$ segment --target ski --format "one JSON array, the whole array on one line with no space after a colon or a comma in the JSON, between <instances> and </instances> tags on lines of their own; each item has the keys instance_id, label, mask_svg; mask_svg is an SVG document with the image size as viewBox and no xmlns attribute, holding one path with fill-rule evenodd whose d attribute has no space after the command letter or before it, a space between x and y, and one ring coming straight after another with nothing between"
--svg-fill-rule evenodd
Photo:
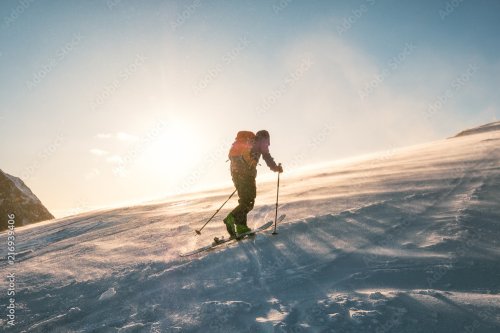
<instances>
[{"instance_id":1,"label":"ski","mask_svg":"<svg viewBox=\"0 0 500 333\"><path fill-rule=\"evenodd\" d=\"M181 253L180 256L183 257L189 256L209 250L234 240L239 241L257 233L261 232L267 229L274 224L274 221L269 221L257 228L251 230L241 235L237 238L229 237L231 238L214 238L214 241L210 244L186 253ZM287 214L283 214L278 217L278 222L283 221Z\"/></svg>"}]
</instances>

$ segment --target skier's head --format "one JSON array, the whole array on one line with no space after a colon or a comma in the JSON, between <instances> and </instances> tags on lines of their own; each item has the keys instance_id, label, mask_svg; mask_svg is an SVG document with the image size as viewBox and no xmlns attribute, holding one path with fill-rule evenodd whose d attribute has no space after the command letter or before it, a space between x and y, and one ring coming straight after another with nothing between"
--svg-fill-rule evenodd
<instances>
[{"instance_id":1,"label":"skier's head","mask_svg":"<svg viewBox=\"0 0 500 333\"><path fill-rule=\"evenodd\" d=\"M261 142L266 142L268 146L269 144L270 146L270 136L268 131L266 130L261 130L256 133L256 141Z\"/></svg>"}]
</instances>

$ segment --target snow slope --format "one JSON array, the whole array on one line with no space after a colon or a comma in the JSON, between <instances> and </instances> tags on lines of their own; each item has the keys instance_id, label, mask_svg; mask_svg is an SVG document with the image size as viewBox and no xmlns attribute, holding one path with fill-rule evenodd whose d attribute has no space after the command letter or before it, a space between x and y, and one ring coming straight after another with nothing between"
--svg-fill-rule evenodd
<instances>
[{"instance_id":1,"label":"snow slope","mask_svg":"<svg viewBox=\"0 0 500 333\"><path fill-rule=\"evenodd\" d=\"M500 332L500 186L500 133L497 129L369 156L351 163L326 165L293 175L283 174L279 210L288 216L278 229L279 235L262 234L252 239L189 258L180 258L178 254L209 243L213 237L225 233L220 221L209 224L200 237L194 233L225 199L232 189L223 189L177 197L166 202L95 212L19 228L16 243L18 254L14 266L7 265L4 246L0 266L2 277L13 271L16 275L16 327L11 331L42 332ZM249 226L256 226L274 216L275 183L260 184L256 207L249 217ZM3 309L9 300L2 291L0 302ZM2 328L9 331L3 314ZM0 244L6 244L4 232L0 237Z\"/></svg>"}]
</instances>

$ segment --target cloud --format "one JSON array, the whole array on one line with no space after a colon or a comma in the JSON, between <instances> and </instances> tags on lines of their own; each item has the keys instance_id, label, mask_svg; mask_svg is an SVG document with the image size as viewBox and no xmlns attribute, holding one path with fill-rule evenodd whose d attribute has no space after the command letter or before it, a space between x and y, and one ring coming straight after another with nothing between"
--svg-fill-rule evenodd
<instances>
[{"instance_id":1,"label":"cloud","mask_svg":"<svg viewBox=\"0 0 500 333\"><path fill-rule=\"evenodd\" d=\"M95 155L98 156L104 156L108 154L108 152L104 150L95 148L91 149L90 148L90 153Z\"/></svg>"},{"instance_id":2,"label":"cloud","mask_svg":"<svg viewBox=\"0 0 500 333\"><path fill-rule=\"evenodd\" d=\"M108 139L112 137L112 134L110 133L100 133L95 136L99 139Z\"/></svg>"},{"instance_id":3,"label":"cloud","mask_svg":"<svg viewBox=\"0 0 500 333\"><path fill-rule=\"evenodd\" d=\"M137 137L127 133L123 132L120 132L116 133L116 138L121 141L126 141L130 142L133 141L137 141L138 139Z\"/></svg>"},{"instance_id":4,"label":"cloud","mask_svg":"<svg viewBox=\"0 0 500 333\"><path fill-rule=\"evenodd\" d=\"M123 158L121 156L117 155L114 155L109 157L105 160L110 163L114 163L118 164L123 163Z\"/></svg>"}]
</instances>

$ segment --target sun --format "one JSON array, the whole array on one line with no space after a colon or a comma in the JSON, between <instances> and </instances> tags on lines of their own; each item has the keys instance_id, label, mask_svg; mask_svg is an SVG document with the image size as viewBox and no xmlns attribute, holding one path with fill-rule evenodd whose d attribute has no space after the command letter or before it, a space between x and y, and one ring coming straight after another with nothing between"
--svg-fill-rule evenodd
<instances>
[{"instance_id":1,"label":"sun","mask_svg":"<svg viewBox=\"0 0 500 333\"><path fill-rule=\"evenodd\" d=\"M199 163L203 156L204 147L208 144L203 140L203 136L199 128L192 123L184 119L177 117L169 120L158 134L156 138L152 138L150 146L146 148L139 162L143 170L170 183L174 183L185 175Z\"/></svg>"}]
</instances>

